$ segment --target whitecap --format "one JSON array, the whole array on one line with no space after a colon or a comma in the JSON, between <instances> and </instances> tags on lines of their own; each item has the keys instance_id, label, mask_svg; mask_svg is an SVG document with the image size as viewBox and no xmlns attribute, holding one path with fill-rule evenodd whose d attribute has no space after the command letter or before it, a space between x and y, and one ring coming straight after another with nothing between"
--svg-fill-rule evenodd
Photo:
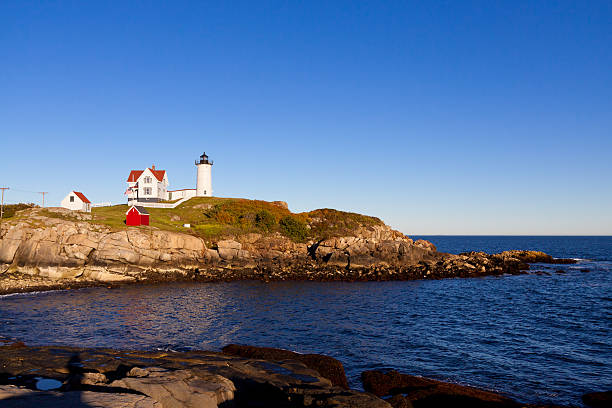
<instances>
[{"instance_id":1,"label":"whitecap","mask_svg":"<svg viewBox=\"0 0 612 408\"><path fill-rule=\"evenodd\" d=\"M71 290L69 289L53 289L51 290L37 291L25 292L21 292L6 294L0 295L0 298L19 296L27 296L41 294L45 294L55 292L62 292Z\"/></svg>"}]
</instances>

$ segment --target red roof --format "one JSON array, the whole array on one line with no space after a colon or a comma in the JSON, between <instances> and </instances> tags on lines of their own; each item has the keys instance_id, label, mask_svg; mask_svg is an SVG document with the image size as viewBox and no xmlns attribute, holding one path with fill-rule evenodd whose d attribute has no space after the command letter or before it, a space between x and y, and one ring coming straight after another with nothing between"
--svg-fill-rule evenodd
<instances>
[{"instance_id":1,"label":"red roof","mask_svg":"<svg viewBox=\"0 0 612 408\"><path fill-rule=\"evenodd\" d=\"M145 170L132 170L129 175L127 181L128 182L136 182L140 176L141 176L144 171ZM162 182L165 175L165 170L154 170L150 168L149 169L157 179L158 181Z\"/></svg>"},{"instance_id":2,"label":"red roof","mask_svg":"<svg viewBox=\"0 0 612 408\"><path fill-rule=\"evenodd\" d=\"M140 170L132 170L129 175L127 181L130 182L136 182L137 180L141 175L144 171Z\"/></svg>"},{"instance_id":3,"label":"red roof","mask_svg":"<svg viewBox=\"0 0 612 408\"><path fill-rule=\"evenodd\" d=\"M139 206L133 205L126 211L126 215L133 209L135 209L139 214L144 215L149 215L148 211L142 206Z\"/></svg>"},{"instance_id":4,"label":"red roof","mask_svg":"<svg viewBox=\"0 0 612 408\"><path fill-rule=\"evenodd\" d=\"M83 193L74 191L74 194L78 196L81 200L82 202L87 203L91 203L85 196Z\"/></svg>"},{"instance_id":5,"label":"red roof","mask_svg":"<svg viewBox=\"0 0 612 408\"><path fill-rule=\"evenodd\" d=\"M163 181L164 176L165 174L165 170L154 170L150 169L155 176L160 182Z\"/></svg>"}]
</instances>

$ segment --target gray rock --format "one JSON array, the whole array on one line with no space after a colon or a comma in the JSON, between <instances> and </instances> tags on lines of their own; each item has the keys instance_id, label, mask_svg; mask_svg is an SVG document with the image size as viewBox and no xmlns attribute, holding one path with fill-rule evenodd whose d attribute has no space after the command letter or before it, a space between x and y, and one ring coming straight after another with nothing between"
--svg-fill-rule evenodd
<instances>
[{"instance_id":1,"label":"gray rock","mask_svg":"<svg viewBox=\"0 0 612 408\"><path fill-rule=\"evenodd\" d=\"M220 249L231 249L238 250L242 249L242 245L238 242L233 240L222 240L217 242L217 247Z\"/></svg>"},{"instance_id":2,"label":"gray rock","mask_svg":"<svg viewBox=\"0 0 612 408\"><path fill-rule=\"evenodd\" d=\"M112 382L110 386L130 389L145 394L161 404L164 408L183 407L190 407L215 408L220 404L226 401L233 400L235 388L231 381L220 376L209 376L205 379L198 377L188 370L166 371L157 371L141 369L137 373L139 377L128 377Z\"/></svg>"},{"instance_id":3,"label":"gray rock","mask_svg":"<svg viewBox=\"0 0 612 408\"><path fill-rule=\"evenodd\" d=\"M108 379L104 374L97 372L84 372L80 380L81 384L90 385L95 385L104 384L108 383Z\"/></svg>"},{"instance_id":4,"label":"gray rock","mask_svg":"<svg viewBox=\"0 0 612 408\"><path fill-rule=\"evenodd\" d=\"M227 260L231 260L237 257L239 252L239 250L238 249L228 248L223 248L219 247L218 252L219 257L222 259Z\"/></svg>"}]
</instances>

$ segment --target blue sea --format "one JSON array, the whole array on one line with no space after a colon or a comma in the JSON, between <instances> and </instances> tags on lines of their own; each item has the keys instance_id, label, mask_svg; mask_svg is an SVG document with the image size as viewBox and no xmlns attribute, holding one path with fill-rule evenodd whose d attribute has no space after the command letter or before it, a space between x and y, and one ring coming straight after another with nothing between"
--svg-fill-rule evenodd
<instances>
[{"instance_id":1,"label":"blue sea","mask_svg":"<svg viewBox=\"0 0 612 408\"><path fill-rule=\"evenodd\" d=\"M404 372L494 390L522 401L581 405L580 397L584 392L612 390L612 237L474 236L426 236L440 251L454 253L475 250L497 252L508 249L538 249L557 257L579 259L576 265L534 265L527 275L429 281L337 283L297 282L262 283L249 281L228 283L174 284L110 289L100 288L0 296L0 336L22 340L31 345L57 345L176 350L195 349L218 350L228 343L236 343L285 348L303 353L323 353L342 360L352 387L360 388L359 375L363 370L392 368Z\"/></svg>"}]
</instances>

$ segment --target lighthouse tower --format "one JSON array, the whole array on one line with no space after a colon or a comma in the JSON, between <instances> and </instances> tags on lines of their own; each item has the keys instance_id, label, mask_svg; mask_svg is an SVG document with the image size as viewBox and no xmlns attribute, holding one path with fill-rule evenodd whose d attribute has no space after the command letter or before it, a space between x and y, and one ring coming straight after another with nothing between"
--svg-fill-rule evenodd
<instances>
[{"instance_id":1,"label":"lighthouse tower","mask_svg":"<svg viewBox=\"0 0 612 408\"><path fill-rule=\"evenodd\" d=\"M208 197L212 196L212 169L213 161L209 160L207 155L205 153L200 156L200 159L195 161L195 165L197 166L197 178L196 193L196 197Z\"/></svg>"}]
</instances>

